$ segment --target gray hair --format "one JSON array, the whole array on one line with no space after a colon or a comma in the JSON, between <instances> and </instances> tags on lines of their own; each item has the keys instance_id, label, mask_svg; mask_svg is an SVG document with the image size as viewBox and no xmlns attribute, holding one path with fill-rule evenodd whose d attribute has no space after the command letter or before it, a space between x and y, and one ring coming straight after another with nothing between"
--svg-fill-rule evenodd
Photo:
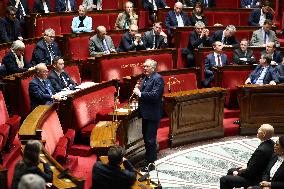
<instances>
[{"instance_id":1,"label":"gray hair","mask_svg":"<svg viewBox=\"0 0 284 189\"><path fill-rule=\"evenodd\" d=\"M25 49L25 45L21 40L17 40L13 42L11 48L13 50L21 49Z\"/></svg>"},{"instance_id":2,"label":"gray hair","mask_svg":"<svg viewBox=\"0 0 284 189\"><path fill-rule=\"evenodd\" d=\"M48 68L47 67L45 63L40 63L35 66L35 70L37 74L41 72L44 68Z\"/></svg>"},{"instance_id":3,"label":"gray hair","mask_svg":"<svg viewBox=\"0 0 284 189\"><path fill-rule=\"evenodd\" d=\"M202 21L198 21L195 23L195 27L205 27L205 25Z\"/></svg>"},{"instance_id":4,"label":"gray hair","mask_svg":"<svg viewBox=\"0 0 284 189\"><path fill-rule=\"evenodd\" d=\"M54 34L55 34L55 33L54 29L50 28L49 28L45 30L44 33L45 36L50 36Z\"/></svg>"},{"instance_id":5,"label":"gray hair","mask_svg":"<svg viewBox=\"0 0 284 189\"><path fill-rule=\"evenodd\" d=\"M146 59L145 61L146 62L144 63L149 62L151 66L154 70L156 70L157 64L158 63L154 60L150 59Z\"/></svg>"},{"instance_id":6,"label":"gray hair","mask_svg":"<svg viewBox=\"0 0 284 189\"><path fill-rule=\"evenodd\" d=\"M46 189L46 184L44 179L38 175L34 174L27 174L22 176L20 181L18 185L18 189Z\"/></svg>"},{"instance_id":7,"label":"gray hair","mask_svg":"<svg viewBox=\"0 0 284 189\"><path fill-rule=\"evenodd\" d=\"M174 6L174 7L181 6L182 8L183 4L180 2L176 2Z\"/></svg>"},{"instance_id":8,"label":"gray hair","mask_svg":"<svg viewBox=\"0 0 284 189\"><path fill-rule=\"evenodd\" d=\"M105 26L98 26L97 29L98 32L105 32L106 30Z\"/></svg>"},{"instance_id":9,"label":"gray hair","mask_svg":"<svg viewBox=\"0 0 284 189\"><path fill-rule=\"evenodd\" d=\"M228 25L226 28L226 30L230 30L231 31L236 32L236 27L233 25Z\"/></svg>"}]
</instances>

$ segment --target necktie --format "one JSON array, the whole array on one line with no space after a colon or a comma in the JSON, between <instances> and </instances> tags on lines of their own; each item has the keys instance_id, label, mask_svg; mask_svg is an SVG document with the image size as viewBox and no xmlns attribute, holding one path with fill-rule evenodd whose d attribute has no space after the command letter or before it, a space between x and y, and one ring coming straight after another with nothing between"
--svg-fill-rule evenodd
<instances>
[{"instance_id":1,"label":"necktie","mask_svg":"<svg viewBox=\"0 0 284 189\"><path fill-rule=\"evenodd\" d=\"M45 88L49 94L49 95L53 95L52 91L51 90L48 85L47 85L45 80L42 80L43 84Z\"/></svg>"},{"instance_id":2,"label":"necktie","mask_svg":"<svg viewBox=\"0 0 284 189\"><path fill-rule=\"evenodd\" d=\"M23 17L27 15L26 14L23 6L20 0L19 4L20 14L20 19L25 18Z\"/></svg>"},{"instance_id":3,"label":"necktie","mask_svg":"<svg viewBox=\"0 0 284 189\"><path fill-rule=\"evenodd\" d=\"M208 0L204 0L204 7L208 7Z\"/></svg>"},{"instance_id":4,"label":"necktie","mask_svg":"<svg viewBox=\"0 0 284 189\"><path fill-rule=\"evenodd\" d=\"M268 43L267 42L267 36L268 38L267 34L268 36L267 32L265 32L264 37L264 44Z\"/></svg>"},{"instance_id":5,"label":"necktie","mask_svg":"<svg viewBox=\"0 0 284 189\"><path fill-rule=\"evenodd\" d=\"M217 66L220 67L221 65L220 55L218 53L217 58Z\"/></svg>"},{"instance_id":6,"label":"necktie","mask_svg":"<svg viewBox=\"0 0 284 189\"><path fill-rule=\"evenodd\" d=\"M48 45L48 50L50 54L51 63L52 63L52 59L53 61L55 55L53 50L51 44Z\"/></svg>"},{"instance_id":7,"label":"necktie","mask_svg":"<svg viewBox=\"0 0 284 189\"><path fill-rule=\"evenodd\" d=\"M153 46L154 44L154 49L157 49L158 47L158 43L157 42L158 36L156 35L154 35L154 42Z\"/></svg>"},{"instance_id":8,"label":"necktie","mask_svg":"<svg viewBox=\"0 0 284 189\"><path fill-rule=\"evenodd\" d=\"M63 81L64 87L64 88L68 87L68 84L65 78L61 72L60 76L62 83Z\"/></svg>"},{"instance_id":9,"label":"necktie","mask_svg":"<svg viewBox=\"0 0 284 189\"><path fill-rule=\"evenodd\" d=\"M103 48L104 52L107 54L111 53L110 52L107 44L105 39L102 40Z\"/></svg>"}]
</instances>

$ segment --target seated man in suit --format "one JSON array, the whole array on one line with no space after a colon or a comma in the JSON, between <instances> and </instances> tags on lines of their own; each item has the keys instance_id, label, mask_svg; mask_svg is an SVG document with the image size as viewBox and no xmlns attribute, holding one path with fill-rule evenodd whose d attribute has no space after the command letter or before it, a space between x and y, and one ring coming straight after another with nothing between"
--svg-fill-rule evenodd
<instances>
[{"instance_id":1,"label":"seated man in suit","mask_svg":"<svg viewBox=\"0 0 284 189\"><path fill-rule=\"evenodd\" d=\"M250 75L245 82L245 84L261 84L259 85L266 84L275 85L279 82L278 79L277 75L273 68L272 68L270 64L272 59L270 55L264 54L266 55L262 55L259 61L261 62L259 64Z\"/></svg>"},{"instance_id":2,"label":"seated man in suit","mask_svg":"<svg viewBox=\"0 0 284 189\"><path fill-rule=\"evenodd\" d=\"M240 48L234 50L233 57L233 62L236 64L242 65L251 64L256 64L256 60L253 54L253 50L249 49L248 48L248 43L249 43L247 39L245 38L241 40L240 44Z\"/></svg>"},{"instance_id":3,"label":"seated man in suit","mask_svg":"<svg viewBox=\"0 0 284 189\"><path fill-rule=\"evenodd\" d=\"M24 56L23 56L25 48L25 45L22 41L18 40L17 40L12 43L11 49L3 58L2 62L5 66L7 75L8 75L16 73L20 73L33 69L31 64L27 63L24 59Z\"/></svg>"},{"instance_id":4,"label":"seated man in suit","mask_svg":"<svg viewBox=\"0 0 284 189\"><path fill-rule=\"evenodd\" d=\"M282 63L275 67L275 71L277 75L279 82L280 83L284 83L284 58L282 58Z\"/></svg>"},{"instance_id":5,"label":"seated man in suit","mask_svg":"<svg viewBox=\"0 0 284 189\"><path fill-rule=\"evenodd\" d=\"M62 91L63 89L67 89L74 90L77 85L68 74L64 70L64 62L63 58L59 57L55 57L53 60L53 61L52 65L54 69L51 71L48 77L52 85L52 86L56 93Z\"/></svg>"},{"instance_id":6,"label":"seated man in suit","mask_svg":"<svg viewBox=\"0 0 284 189\"><path fill-rule=\"evenodd\" d=\"M227 175L220 178L220 189L231 189L235 187L243 187L247 188L249 186L259 183L261 180L262 175L266 168L273 153L274 146L274 142L271 138L274 133L274 127L268 124L264 124L258 129L257 136L261 142L249 159L246 166L235 168L229 169Z\"/></svg>"},{"instance_id":7,"label":"seated man in suit","mask_svg":"<svg viewBox=\"0 0 284 189\"><path fill-rule=\"evenodd\" d=\"M261 52L261 55L267 54L271 56L272 58L271 65L276 65L281 64L283 56L282 55L280 51L276 50L276 46L274 42L269 42L266 44L266 48L265 50Z\"/></svg>"},{"instance_id":8,"label":"seated man in suit","mask_svg":"<svg viewBox=\"0 0 284 189\"><path fill-rule=\"evenodd\" d=\"M142 2L143 8L144 10L149 11L149 18L153 23L156 19L155 18L155 11L156 11L160 8L168 8L168 7L164 0L143 0Z\"/></svg>"},{"instance_id":9,"label":"seated man in suit","mask_svg":"<svg viewBox=\"0 0 284 189\"><path fill-rule=\"evenodd\" d=\"M97 161L93 167L92 174L92 184L91 189L100 189L117 188L130 189L136 180L136 174L135 169L131 163L127 160L123 158L123 157L125 153L123 148L119 146L114 146L110 147L107 154L108 156L108 162L109 163L105 164L100 161ZM120 165L123 164L125 169L121 169Z\"/></svg>"},{"instance_id":10,"label":"seated man in suit","mask_svg":"<svg viewBox=\"0 0 284 189\"><path fill-rule=\"evenodd\" d=\"M250 187L247 189L283 189L284 187L284 136L280 136L276 142L274 146L274 153L272 156L262 177L262 181L256 186Z\"/></svg>"},{"instance_id":11,"label":"seated man in suit","mask_svg":"<svg viewBox=\"0 0 284 189\"><path fill-rule=\"evenodd\" d=\"M204 78L205 76L203 83L204 87L210 87L211 83L212 82L214 78L214 74L213 69L215 67L220 67L225 65L228 64L227 55L222 53L223 45L220 41L216 41L212 44L214 51L214 52L207 55L205 59L204 72Z\"/></svg>"},{"instance_id":12,"label":"seated man in suit","mask_svg":"<svg viewBox=\"0 0 284 189\"><path fill-rule=\"evenodd\" d=\"M142 38L142 40L145 44L143 45L147 48L145 49L158 49L167 48L168 46L167 39L167 35L163 32L162 27L162 23L160 22L155 22L153 25L153 29L149 31L145 32Z\"/></svg>"},{"instance_id":13,"label":"seated man in suit","mask_svg":"<svg viewBox=\"0 0 284 189\"><path fill-rule=\"evenodd\" d=\"M263 25L262 28L259 29L253 32L253 34L250 43L251 46L256 46L265 47L268 42L274 42L277 48L278 46L279 48L280 44L276 36L275 32L271 30L272 24L271 20L265 20Z\"/></svg>"},{"instance_id":14,"label":"seated man in suit","mask_svg":"<svg viewBox=\"0 0 284 189\"><path fill-rule=\"evenodd\" d=\"M47 13L51 12L51 9L50 0L35 0L34 3L33 12L36 13Z\"/></svg>"},{"instance_id":15,"label":"seated man in suit","mask_svg":"<svg viewBox=\"0 0 284 189\"><path fill-rule=\"evenodd\" d=\"M115 29L119 30L120 29L124 29L122 30L129 29L130 24L131 25L138 25L138 16L133 9L133 3L129 1L125 3L125 11L121 13L119 13L118 17L117 17L115 25Z\"/></svg>"},{"instance_id":16,"label":"seated man in suit","mask_svg":"<svg viewBox=\"0 0 284 189\"><path fill-rule=\"evenodd\" d=\"M85 7L82 5L80 5L78 10L79 14L79 16L73 18L71 28L73 33L90 32L92 32L92 18L88 16L86 16L87 11Z\"/></svg>"},{"instance_id":17,"label":"seated man in suit","mask_svg":"<svg viewBox=\"0 0 284 189\"><path fill-rule=\"evenodd\" d=\"M145 46L144 45L144 41L143 43L141 34L138 33L138 26L136 25L131 25L128 32L125 32L122 37L121 40L120 44L117 50L119 52L136 51L142 50L146 50Z\"/></svg>"},{"instance_id":18,"label":"seated man in suit","mask_svg":"<svg viewBox=\"0 0 284 189\"><path fill-rule=\"evenodd\" d=\"M249 26L263 26L265 20L270 19L268 20L273 20L273 17L274 11L269 5L269 0L262 0L260 7L261 8L254 9L251 13L249 17L249 18L248 22Z\"/></svg>"},{"instance_id":19,"label":"seated man in suit","mask_svg":"<svg viewBox=\"0 0 284 189\"><path fill-rule=\"evenodd\" d=\"M228 25L225 30L219 30L215 31L211 37L211 39L212 43L216 41L221 41L223 43L224 47L237 47L239 46L239 42L236 40L235 35L236 31L236 27L233 25Z\"/></svg>"},{"instance_id":20,"label":"seated man in suit","mask_svg":"<svg viewBox=\"0 0 284 189\"><path fill-rule=\"evenodd\" d=\"M99 55L108 54L116 52L113 42L110 36L106 35L106 28L103 26L98 26L97 29L97 34L90 38L89 46L90 56L95 56Z\"/></svg>"},{"instance_id":21,"label":"seated man in suit","mask_svg":"<svg viewBox=\"0 0 284 189\"><path fill-rule=\"evenodd\" d=\"M188 44L187 48L182 49L182 55L186 57L187 59L187 63L188 67L193 67L195 66L194 57L194 50L199 48L202 47L210 47L211 45L211 41L209 37L209 30L205 28L205 24L203 22L199 21L195 23L195 30L190 33L189 37Z\"/></svg>"},{"instance_id":22,"label":"seated man in suit","mask_svg":"<svg viewBox=\"0 0 284 189\"><path fill-rule=\"evenodd\" d=\"M259 0L241 0L241 8L258 8L260 4Z\"/></svg>"},{"instance_id":23,"label":"seated man in suit","mask_svg":"<svg viewBox=\"0 0 284 189\"><path fill-rule=\"evenodd\" d=\"M35 78L29 82L29 94L31 105L31 111L39 105L49 105L53 103L55 101L60 101L61 99L60 95L55 95L55 91L52 86L51 82L47 79L48 74L48 70L45 64L41 63L35 66Z\"/></svg>"},{"instance_id":24,"label":"seated man in suit","mask_svg":"<svg viewBox=\"0 0 284 189\"><path fill-rule=\"evenodd\" d=\"M19 39L21 40L23 39L20 30L21 30L20 26L20 22L16 17L16 13L17 9L15 7L9 6L6 9L6 14L4 18L0 18L0 43L5 43L12 42Z\"/></svg>"},{"instance_id":25,"label":"seated man in suit","mask_svg":"<svg viewBox=\"0 0 284 189\"><path fill-rule=\"evenodd\" d=\"M56 0L56 4L55 11L59 13L60 12L67 12L76 11L76 0Z\"/></svg>"},{"instance_id":26,"label":"seated man in suit","mask_svg":"<svg viewBox=\"0 0 284 189\"><path fill-rule=\"evenodd\" d=\"M173 29L177 28L178 27L190 26L191 24L190 20L187 13L182 11L183 4L180 2L176 2L174 6L174 10L169 11L167 15L165 20L165 24L167 28L169 38L171 39L173 36Z\"/></svg>"},{"instance_id":27,"label":"seated man in suit","mask_svg":"<svg viewBox=\"0 0 284 189\"><path fill-rule=\"evenodd\" d=\"M31 62L34 66L35 65L39 63L44 63L48 65L50 65L52 64L52 60L57 56L61 56L61 53L57 44L54 40L55 36L55 32L53 29L49 28L44 31L43 38L39 41L37 43L33 51Z\"/></svg>"},{"instance_id":28,"label":"seated man in suit","mask_svg":"<svg viewBox=\"0 0 284 189\"><path fill-rule=\"evenodd\" d=\"M28 3L28 1L26 0L9 0L8 2L8 6L12 6L16 8L17 9L16 16L17 14L17 19L22 22L24 22L24 20L25 16L29 14Z\"/></svg>"}]
</instances>

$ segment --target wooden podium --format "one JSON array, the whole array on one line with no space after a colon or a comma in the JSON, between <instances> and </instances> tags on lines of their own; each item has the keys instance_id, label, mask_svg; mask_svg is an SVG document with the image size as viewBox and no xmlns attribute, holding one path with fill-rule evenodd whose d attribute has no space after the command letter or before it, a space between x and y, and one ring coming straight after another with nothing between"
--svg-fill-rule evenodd
<instances>
[{"instance_id":1,"label":"wooden podium","mask_svg":"<svg viewBox=\"0 0 284 189\"><path fill-rule=\"evenodd\" d=\"M221 137L224 135L223 128L223 117L224 105L226 94L226 90L222 88L207 88L205 89L200 89L184 91L166 94L164 96L165 103L164 101L166 111L170 119L170 146L173 147L189 143L190 142L217 137Z\"/></svg>"},{"instance_id":2,"label":"wooden podium","mask_svg":"<svg viewBox=\"0 0 284 189\"><path fill-rule=\"evenodd\" d=\"M284 133L284 85L279 85L274 86L268 85L244 85L238 86L239 94L239 100L241 115L240 113L241 130L241 134L245 135L250 134L256 134L257 130L261 124L267 123L272 124L275 130L275 133Z\"/></svg>"}]
</instances>

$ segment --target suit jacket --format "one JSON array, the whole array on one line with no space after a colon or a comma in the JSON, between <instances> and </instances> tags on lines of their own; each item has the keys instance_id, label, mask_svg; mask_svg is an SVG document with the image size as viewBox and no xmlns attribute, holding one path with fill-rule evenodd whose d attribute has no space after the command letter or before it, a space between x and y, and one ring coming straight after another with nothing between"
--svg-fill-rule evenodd
<instances>
[{"instance_id":1,"label":"suit jacket","mask_svg":"<svg viewBox=\"0 0 284 189\"><path fill-rule=\"evenodd\" d=\"M15 21L11 21L6 17L2 18L0 18L0 43L3 43L12 42L19 39L17 38L20 37L21 37L21 31L20 22L17 18Z\"/></svg>"},{"instance_id":2,"label":"suit jacket","mask_svg":"<svg viewBox=\"0 0 284 189\"><path fill-rule=\"evenodd\" d=\"M260 6L256 4L258 3L257 2L260 0L241 0L241 8L257 8ZM249 6L251 7L248 7Z\"/></svg>"},{"instance_id":3,"label":"suit jacket","mask_svg":"<svg viewBox=\"0 0 284 189\"><path fill-rule=\"evenodd\" d=\"M141 87L141 96L139 99L139 110L140 114L143 119L154 120L160 120L162 113L162 100L164 89L164 81L161 75L156 72L154 72L149 78L145 76L143 80L142 78Z\"/></svg>"},{"instance_id":4,"label":"suit jacket","mask_svg":"<svg viewBox=\"0 0 284 189\"><path fill-rule=\"evenodd\" d=\"M177 21L175 12L172 10L170 11L169 11L167 15L165 20L165 24L167 28L169 37L172 37L173 35L173 28L176 28L178 26L178 22ZM180 14L182 18L184 25L185 26L190 26L191 24L190 20L187 14L187 13L182 11Z\"/></svg>"},{"instance_id":5,"label":"suit jacket","mask_svg":"<svg viewBox=\"0 0 284 189\"><path fill-rule=\"evenodd\" d=\"M217 62L216 64L214 53L210 53L210 54L206 56L205 60L204 71L204 79L203 83L205 87L209 87L210 85L210 84L214 78L214 74L212 70L212 68L217 66ZM221 54L220 57L222 62L222 66L228 64L227 55L225 54Z\"/></svg>"},{"instance_id":6,"label":"suit jacket","mask_svg":"<svg viewBox=\"0 0 284 189\"><path fill-rule=\"evenodd\" d=\"M28 5L28 1L26 0L20 0L21 3L24 9L26 15L30 14L29 13ZM25 19L22 17L21 8L20 10L20 5L19 5L16 13L17 15L17 19L21 20ZM16 3L16 0L9 0L8 4L6 5L8 6L12 6L14 7Z\"/></svg>"},{"instance_id":7,"label":"suit jacket","mask_svg":"<svg viewBox=\"0 0 284 189\"><path fill-rule=\"evenodd\" d=\"M45 13L43 5L42 0L35 0L33 10L33 12L38 13ZM48 8L49 12L52 12L50 2L50 0L45 0Z\"/></svg>"},{"instance_id":8,"label":"suit jacket","mask_svg":"<svg viewBox=\"0 0 284 189\"><path fill-rule=\"evenodd\" d=\"M79 20L79 16L73 18L71 28L73 33L87 32L91 32L93 31L92 28L92 17L86 16L84 20L83 19L83 23L84 27L79 27L81 21Z\"/></svg>"},{"instance_id":9,"label":"suit jacket","mask_svg":"<svg viewBox=\"0 0 284 189\"><path fill-rule=\"evenodd\" d=\"M216 4L215 0L208 0L208 7L210 7L211 8L216 6ZM199 3L200 1L205 8L206 8L205 5L204 0L193 0L196 2L194 4L199 1Z\"/></svg>"},{"instance_id":10,"label":"suit jacket","mask_svg":"<svg viewBox=\"0 0 284 189\"><path fill-rule=\"evenodd\" d=\"M127 18L127 16L126 12L121 12L123 13L119 13L118 17L117 17L115 25L115 29L129 29L124 27L125 25L126 20L128 24L128 27L133 24L136 25L138 25L138 15L136 14L132 17Z\"/></svg>"},{"instance_id":11,"label":"suit jacket","mask_svg":"<svg viewBox=\"0 0 284 189\"><path fill-rule=\"evenodd\" d=\"M65 0L56 0L56 4L55 11L58 12L65 12L66 10L66 4ZM69 0L70 2L71 9L72 11L76 11L76 0Z\"/></svg>"},{"instance_id":12,"label":"suit jacket","mask_svg":"<svg viewBox=\"0 0 284 189\"><path fill-rule=\"evenodd\" d=\"M60 74L61 75L62 75L67 83L67 86L66 86L64 82L58 75L54 70L52 70L48 77L48 78L50 81L56 93L61 91L63 89L67 87L70 89L73 90L77 85L72 79L65 71Z\"/></svg>"},{"instance_id":13,"label":"suit jacket","mask_svg":"<svg viewBox=\"0 0 284 189\"><path fill-rule=\"evenodd\" d=\"M189 35L189 39L187 48L191 51L195 50L193 49L198 49L198 47L202 44L203 47L211 47L211 42L210 38L205 38L207 37L200 38L200 37L197 33L196 31L192 31Z\"/></svg>"},{"instance_id":14,"label":"suit jacket","mask_svg":"<svg viewBox=\"0 0 284 189\"><path fill-rule=\"evenodd\" d=\"M148 49L153 49L155 47L154 44L154 34L153 30L152 30L145 32L142 39L145 44L143 45L147 48L146 49L150 48ZM156 44L157 42L156 49L168 48L167 39L164 38L164 37L160 35L156 35Z\"/></svg>"},{"instance_id":15,"label":"suit jacket","mask_svg":"<svg viewBox=\"0 0 284 189\"><path fill-rule=\"evenodd\" d=\"M52 182L53 178L53 173L48 163L44 163L43 165L44 169L44 173L39 167L35 166L30 166L26 165L22 160L16 164L15 169L11 186L11 189L18 189L18 183L19 183L22 176L28 174L34 174L38 175L43 178L46 182Z\"/></svg>"},{"instance_id":16,"label":"suit jacket","mask_svg":"<svg viewBox=\"0 0 284 189\"><path fill-rule=\"evenodd\" d=\"M269 84L272 80L276 82L277 83L279 83L277 75L274 69L270 66L269 66L266 72L263 80L263 84ZM251 79L252 83L253 84L254 84L260 75L262 70L262 66L260 65L258 65L250 75L249 78Z\"/></svg>"},{"instance_id":17,"label":"suit jacket","mask_svg":"<svg viewBox=\"0 0 284 189\"><path fill-rule=\"evenodd\" d=\"M239 48L237 49L235 49L233 55L233 62L236 64L244 65L247 64L255 64L256 62L256 60L253 54L253 51L251 49L247 49L247 52L246 53L244 52ZM240 58L247 58L247 61L240 60Z\"/></svg>"},{"instance_id":18,"label":"suit jacket","mask_svg":"<svg viewBox=\"0 0 284 189\"><path fill-rule=\"evenodd\" d=\"M97 34L95 35L94 36L90 38L89 46L90 56L94 56L102 54L104 54L104 50L102 40L97 37ZM115 49L115 47L111 38L111 37L106 35L105 38L107 44L109 49L112 50L110 49Z\"/></svg>"},{"instance_id":19,"label":"suit jacket","mask_svg":"<svg viewBox=\"0 0 284 189\"><path fill-rule=\"evenodd\" d=\"M154 7L152 3L149 2L149 0L143 0L142 3L144 10L146 10L152 12L154 11ZM167 5L164 0L155 0L156 5L158 9L161 8L165 8Z\"/></svg>"},{"instance_id":20,"label":"suit jacket","mask_svg":"<svg viewBox=\"0 0 284 189\"><path fill-rule=\"evenodd\" d=\"M261 181L262 175L266 168L274 151L274 141L270 139L266 141L263 141L257 148L251 156L247 164L247 168L241 171L237 171L239 172L238 175L246 178L250 180L251 181L256 183Z\"/></svg>"},{"instance_id":21,"label":"suit jacket","mask_svg":"<svg viewBox=\"0 0 284 189\"><path fill-rule=\"evenodd\" d=\"M252 39L251 37L250 45L255 46L262 46L264 43L264 39L263 32L262 28L260 29L259 29L253 32ZM268 41L273 42L277 45L275 46L280 46L279 42L274 31L270 30L269 31L267 35L268 35Z\"/></svg>"},{"instance_id":22,"label":"suit jacket","mask_svg":"<svg viewBox=\"0 0 284 189\"><path fill-rule=\"evenodd\" d=\"M19 68L16 61L16 56L15 58L14 52L13 54L11 50L3 57L2 63L5 65L7 75L13 74L16 73L21 73L27 71L30 66L31 68L31 65L26 63L24 60L24 66L23 68Z\"/></svg>"},{"instance_id":23,"label":"suit jacket","mask_svg":"<svg viewBox=\"0 0 284 189\"><path fill-rule=\"evenodd\" d=\"M53 95L49 94L49 93L47 89L44 85L43 82L41 82L39 78L35 77L34 79L30 81L29 86L29 92L31 107L31 111L39 105L51 104L53 103L53 99L50 97ZM52 93L53 94L55 94L55 91L52 86L51 82L47 79L45 81L47 86L48 86Z\"/></svg>"},{"instance_id":24,"label":"suit jacket","mask_svg":"<svg viewBox=\"0 0 284 189\"><path fill-rule=\"evenodd\" d=\"M270 181L271 183L271 189L283 189L284 187L284 161L277 170L271 180L270 177L270 171L272 167L273 167L276 162L278 158L279 157L275 154L274 153L270 161L271 162L269 162L265 172L264 173L262 179L264 181Z\"/></svg>"},{"instance_id":25,"label":"suit jacket","mask_svg":"<svg viewBox=\"0 0 284 189\"><path fill-rule=\"evenodd\" d=\"M228 45L233 45L231 46L235 47L239 46L239 42L236 40L235 36L230 36L232 37L229 37L225 39L225 38L224 36L224 40L223 44ZM219 30L215 31L211 37L211 40L213 44L215 41L219 41L222 42L223 30Z\"/></svg>"},{"instance_id":26,"label":"suit jacket","mask_svg":"<svg viewBox=\"0 0 284 189\"><path fill-rule=\"evenodd\" d=\"M284 65L280 64L279 65L275 67L275 71L277 75L279 82L280 83L284 83Z\"/></svg>"},{"instance_id":27,"label":"suit jacket","mask_svg":"<svg viewBox=\"0 0 284 189\"><path fill-rule=\"evenodd\" d=\"M39 63L46 63L47 65L51 65L51 58L50 53L47 46L45 41L43 40L45 39L42 39L37 43L32 55L31 64L35 65ZM52 50L55 58L56 55L57 56L61 56L61 53L56 42L53 42L51 45Z\"/></svg>"},{"instance_id":28,"label":"suit jacket","mask_svg":"<svg viewBox=\"0 0 284 189\"><path fill-rule=\"evenodd\" d=\"M259 26L259 22L261 14L261 8L257 8L259 9L254 9L251 13L249 17L249 18L248 22L249 26ZM273 15L270 13L266 13L266 19L273 20Z\"/></svg>"},{"instance_id":29,"label":"suit jacket","mask_svg":"<svg viewBox=\"0 0 284 189\"><path fill-rule=\"evenodd\" d=\"M273 54L272 59L274 61L278 64L281 64L282 63L282 59L283 57L280 51L276 50L275 50ZM261 55L263 55L267 54L265 50L261 52Z\"/></svg>"},{"instance_id":30,"label":"suit jacket","mask_svg":"<svg viewBox=\"0 0 284 189\"><path fill-rule=\"evenodd\" d=\"M146 50L145 45L144 47L144 42L142 40L143 44L143 45L139 45L139 44L136 46L133 41L132 43L132 38L129 32L125 32L122 37L121 40L120 44L117 50L119 52L135 51L142 50ZM134 39L133 40L134 42Z\"/></svg>"},{"instance_id":31,"label":"suit jacket","mask_svg":"<svg viewBox=\"0 0 284 189\"><path fill-rule=\"evenodd\" d=\"M94 166L92 172L92 185L91 189L113 189L117 188L130 189L136 180L136 173L134 168L128 160L127 160L123 162L125 169L126 170L123 170L119 167L112 166L108 164L104 164L100 161L97 161Z\"/></svg>"}]
</instances>

